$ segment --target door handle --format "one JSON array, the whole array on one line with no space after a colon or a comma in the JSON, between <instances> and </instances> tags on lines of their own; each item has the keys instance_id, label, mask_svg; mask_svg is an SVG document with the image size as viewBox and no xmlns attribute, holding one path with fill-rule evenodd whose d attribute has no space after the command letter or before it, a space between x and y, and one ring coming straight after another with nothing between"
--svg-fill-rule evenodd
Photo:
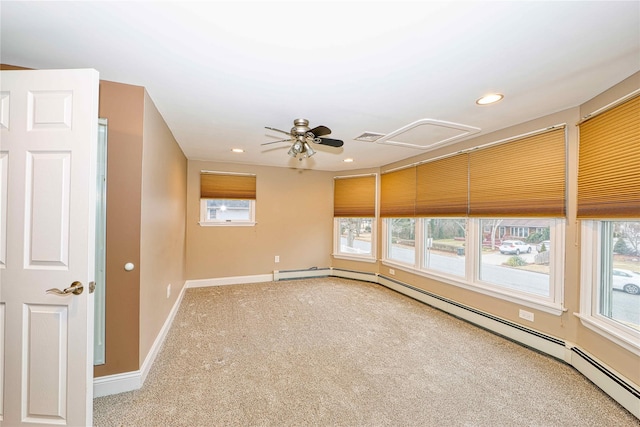
<instances>
[{"instance_id":1,"label":"door handle","mask_svg":"<svg viewBox=\"0 0 640 427\"><path fill-rule=\"evenodd\" d=\"M79 295L83 292L83 287L82 283L78 281L74 281L71 286L63 290L62 291L56 288L47 289L46 293L49 293L61 296L65 296L70 294Z\"/></svg>"}]
</instances>

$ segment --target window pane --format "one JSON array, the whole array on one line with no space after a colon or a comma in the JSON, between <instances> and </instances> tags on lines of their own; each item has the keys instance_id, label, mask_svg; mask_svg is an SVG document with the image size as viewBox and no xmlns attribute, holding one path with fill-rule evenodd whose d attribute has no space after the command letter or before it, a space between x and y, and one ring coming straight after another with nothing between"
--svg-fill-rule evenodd
<instances>
[{"instance_id":1,"label":"window pane","mask_svg":"<svg viewBox=\"0 0 640 427\"><path fill-rule=\"evenodd\" d=\"M372 255L372 218L339 218L340 253L347 254L368 255Z\"/></svg>"},{"instance_id":2,"label":"window pane","mask_svg":"<svg viewBox=\"0 0 640 427\"><path fill-rule=\"evenodd\" d=\"M423 268L438 271L463 277L465 276L465 252L466 230L466 220L463 218L422 218L425 233Z\"/></svg>"},{"instance_id":3,"label":"window pane","mask_svg":"<svg viewBox=\"0 0 640 427\"><path fill-rule=\"evenodd\" d=\"M603 221L601 232L602 255L601 264L601 276L599 294L599 314L605 316L640 331L640 221Z\"/></svg>"},{"instance_id":4,"label":"window pane","mask_svg":"<svg viewBox=\"0 0 640 427\"><path fill-rule=\"evenodd\" d=\"M546 297L550 297L550 260L553 255L550 238L550 229L553 219L511 219L501 218L499 219L481 219L482 241L482 249L480 253L480 280L503 287Z\"/></svg>"},{"instance_id":5,"label":"window pane","mask_svg":"<svg viewBox=\"0 0 640 427\"><path fill-rule=\"evenodd\" d=\"M245 200L213 199L208 199L206 202L206 220L221 221L231 221L236 220L251 221L251 200Z\"/></svg>"},{"instance_id":6,"label":"window pane","mask_svg":"<svg viewBox=\"0 0 640 427\"><path fill-rule=\"evenodd\" d=\"M415 264L415 218L391 218L387 220L388 228L387 243L388 241L388 259L411 265Z\"/></svg>"}]
</instances>

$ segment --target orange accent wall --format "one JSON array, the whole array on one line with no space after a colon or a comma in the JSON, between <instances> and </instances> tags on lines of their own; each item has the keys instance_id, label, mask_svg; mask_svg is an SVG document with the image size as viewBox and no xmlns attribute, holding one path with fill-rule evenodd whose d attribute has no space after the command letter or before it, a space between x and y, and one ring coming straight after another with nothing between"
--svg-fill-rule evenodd
<instances>
[{"instance_id":1,"label":"orange accent wall","mask_svg":"<svg viewBox=\"0 0 640 427\"><path fill-rule=\"evenodd\" d=\"M95 366L94 373L96 377L139 370L140 258L140 236L143 134L144 104L144 87L135 86L105 81L100 81L99 116L108 120L107 163L106 291L105 365ZM133 271L124 271L124 264L131 261L136 267Z\"/></svg>"}]
</instances>

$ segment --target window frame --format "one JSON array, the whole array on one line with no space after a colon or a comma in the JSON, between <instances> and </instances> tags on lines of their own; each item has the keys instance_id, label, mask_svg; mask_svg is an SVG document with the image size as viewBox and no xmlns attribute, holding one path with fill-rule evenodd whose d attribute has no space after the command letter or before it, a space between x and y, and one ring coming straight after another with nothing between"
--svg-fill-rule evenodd
<instances>
[{"instance_id":1,"label":"window frame","mask_svg":"<svg viewBox=\"0 0 640 427\"><path fill-rule=\"evenodd\" d=\"M377 262L377 255L376 251L377 247L377 223L375 217L360 217L371 220L371 254L360 254L341 252L341 233L340 220L347 218L354 218L352 217L334 217L333 250L332 256L337 259L341 259L357 261L373 263Z\"/></svg>"},{"instance_id":2,"label":"window frame","mask_svg":"<svg viewBox=\"0 0 640 427\"><path fill-rule=\"evenodd\" d=\"M421 227L419 232L417 223L420 221L413 217L383 217L382 232L383 237L382 260L383 264L394 266L413 272L419 271L417 262L420 256L419 251L419 247L415 246L414 260L413 264L407 264L389 257L392 244L389 241L391 229L389 225L389 222L395 219L403 219L407 218L414 219L414 234L416 243L421 237Z\"/></svg>"},{"instance_id":3,"label":"window frame","mask_svg":"<svg viewBox=\"0 0 640 427\"><path fill-rule=\"evenodd\" d=\"M564 305L564 263L565 255L564 246L566 223L566 218L549 218L553 223L550 230L551 241L553 242L553 253L558 254L550 262L550 297L542 297L529 293L521 292L479 280L480 258L479 254L482 246L481 231L481 218L467 218L467 235L465 243L465 277L450 275L442 272L422 268L423 250L422 246L423 236L423 222L421 218L415 218L415 238L422 243L416 246L414 265L410 265L389 258L388 223L392 218L384 218L382 225L383 231L382 237L383 255L381 262L385 266L395 268L452 285L555 315L560 316L566 309Z\"/></svg>"},{"instance_id":4,"label":"window frame","mask_svg":"<svg viewBox=\"0 0 640 427\"><path fill-rule=\"evenodd\" d=\"M607 339L640 356L640 332L628 327L599 313L599 308L601 283L600 279L602 271L602 226L603 220L581 220L581 237L580 300L580 311L573 314L578 317L584 326ZM615 222L620 219L610 219Z\"/></svg>"},{"instance_id":5,"label":"window frame","mask_svg":"<svg viewBox=\"0 0 640 427\"><path fill-rule=\"evenodd\" d=\"M235 199L224 199L204 198L200 198L200 213L199 226L224 226L228 227L231 226L255 226L257 223L255 219L255 211L256 199L241 199L249 201L250 207L250 218L247 220L240 219L232 220L225 220L207 219L207 200L237 200Z\"/></svg>"}]
</instances>

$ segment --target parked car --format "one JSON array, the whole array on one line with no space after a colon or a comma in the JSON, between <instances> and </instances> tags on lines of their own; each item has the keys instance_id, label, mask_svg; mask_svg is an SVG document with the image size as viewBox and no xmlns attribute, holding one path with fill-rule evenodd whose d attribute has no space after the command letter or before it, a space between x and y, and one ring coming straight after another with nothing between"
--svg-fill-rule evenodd
<instances>
[{"instance_id":1,"label":"parked car","mask_svg":"<svg viewBox=\"0 0 640 427\"><path fill-rule=\"evenodd\" d=\"M636 295L640 294L640 274L634 272L629 270L623 269L614 268L613 273L612 288L618 290L622 290L627 293L631 294Z\"/></svg>"},{"instance_id":2,"label":"parked car","mask_svg":"<svg viewBox=\"0 0 640 427\"><path fill-rule=\"evenodd\" d=\"M516 240L506 240L502 242L499 248L500 254L514 254L518 255L524 252L530 253L532 250L531 246L522 241Z\"/></svg>"},{"instance_id":3,"label":"parked car","mask_svg":"<svg viewBox=\"0 0 640 427\"><path fill-rule=\"evenodd\" d=\"M543 243L544 245L546 250L549 251L550 249L550 240L546 240L541 242L536 245L536 249L539 253L541 251Z\"/></svg>"}]
</instances>

